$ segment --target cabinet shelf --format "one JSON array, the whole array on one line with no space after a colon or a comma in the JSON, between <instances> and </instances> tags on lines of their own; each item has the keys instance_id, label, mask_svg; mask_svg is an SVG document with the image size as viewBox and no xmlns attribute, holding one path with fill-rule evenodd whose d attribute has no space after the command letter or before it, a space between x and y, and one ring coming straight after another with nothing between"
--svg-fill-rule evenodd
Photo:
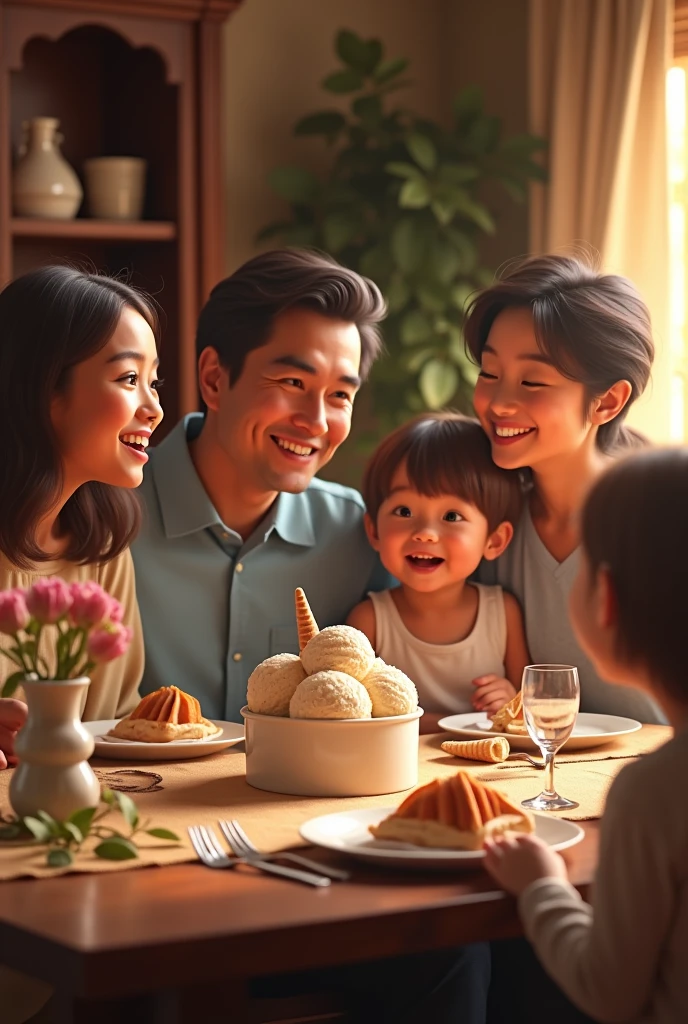
<instances>
[{"instance_id":1,"label":"cabinet shelf","mask_svg":"<svg viewBox=\"0 0 688 1024\"><path fill-rule=\"evenodd\" d=\"M42 238L119 240L144 241L174 241L177 236L177 227L173 221L117 221L90 219L78 219L66 221L37 218L13 218L11 222L11 234L16 238Z\"/></svg>"}]
</instances>

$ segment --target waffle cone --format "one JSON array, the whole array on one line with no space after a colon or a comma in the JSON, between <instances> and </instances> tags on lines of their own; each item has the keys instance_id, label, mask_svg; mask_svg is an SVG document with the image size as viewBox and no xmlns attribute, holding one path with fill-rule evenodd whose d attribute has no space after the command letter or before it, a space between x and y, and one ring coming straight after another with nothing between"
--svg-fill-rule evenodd
<instances>
[{"instance_id":1,"label":"waffle cone","mask_svg":"<svg viewBox=\"0 0 688 1024\"><path fill-rule=\"evenodd\" d=\"M377 838L408 842L423 846L446 848L480 849L488 836L495 836L507 831L532 832L534 827L532 817L500 792L481 782L464 769L449 778L434 781L416 790L406 798L393 814L376 826L371 826L370 831Z\"/></svg>"},{"instance_id":2,"label":"waffle cone","mask_svg":"<svg viewBox=\"0 0 688 1024\"><path fill-rule=\"evenodd\" d=\"M441 744L441 749L453 756L492 763L498 763L504 761L509 754L510 748L508 740L504 737L495 737L480 740L464 741L446 741Z\"/></svg>"},{"instance_id":3,"label":"waffle cone","mask_svg":"<svg viewBox=\"0 0 688 1024\"><path fill-rule=\"evenodd\" d=\"M295 598L296 618L300 651L303 651L309 641L319 633L319 628L308 603L306 596L302 588L297 588L295 592Z\"/></svg>"},{"instance_id":4,"label":"waffle cone","mask_svg":"<svg viewBox=\"0 0 688 1024\"><path fill-rule=\"evenodd\" d=\"M509 731L518 732L525 731L522 703L522 693L520 690L512 699L495 713L492 717L492 727L495 732L505 732ZM511 730L509 726L517 726Z\"/></svg>"},{"instance_id":5,"label":"waffle cone","mask_svg":"<svg viewBox=\"0 0 688 1024\"><path fill-rule=\"evenodd\" d=\"M110 731L111 735L124 739L147 742L167 742L184 739L202 739L216 735L222 731L202 715L200 705L197 699L174 686L163 687L144 697L133 712L127 717L123 719Z\"/></svg>"}]
</instances>

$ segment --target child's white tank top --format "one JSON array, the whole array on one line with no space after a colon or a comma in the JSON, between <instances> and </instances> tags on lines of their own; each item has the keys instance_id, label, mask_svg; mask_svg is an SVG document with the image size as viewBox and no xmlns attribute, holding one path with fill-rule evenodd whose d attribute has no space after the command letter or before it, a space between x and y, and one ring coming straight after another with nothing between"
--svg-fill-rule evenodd
<instances>
[{"instance_id":1,"label":"child's white tank top","mask_svg":"<svg viewBox=\"0 0 688 1024\"><path fill-rule=\"evenodd\" d=\"M507 634L503 592L500 586L473 584L478 591L479 600L477 617L471 633L461 641L444 645L428 643L412 635L403 623L389 590L368 594L373 604L376 620L376 654L386 662L402 670L417 686L420 706L427 712L463 713L473 710L471 701L474 691L471 681L479 676L491 673L504 676L505 672L504 662Z\"/></svg>"}]
</instances>

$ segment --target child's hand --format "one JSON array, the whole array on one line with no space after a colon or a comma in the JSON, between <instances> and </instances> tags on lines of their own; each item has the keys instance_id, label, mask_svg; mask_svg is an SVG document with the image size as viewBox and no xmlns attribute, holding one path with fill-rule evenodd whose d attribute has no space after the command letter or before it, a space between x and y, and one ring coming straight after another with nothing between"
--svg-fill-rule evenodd
<instances>
[{"instance_id":1,"label":"child's hand","mask_svg":"<svg viewBox=\"0 0 688 1024\"><path fill-rule=\"evenodd\" d=\"M479 711L485 711L488 715L495 713L516 695L516 690L508 679L492 674L488 674L472 680L472 684L476 689L472 701L474 708Z\"/></svg>"},{"instance_id":2,"label":"child's hand","mask_svg":"<svg viewBox=\"0 0 688 1024\"><path fill-rule=\"evenodd\" d=\"M567 879L567 872L564 860L540 839L530 834L510 835L485 841L485 868L504 889L517 897L534 881L541 878L550 878Z\"/></svg>"},{"instance_id":3,"label":"child's hand","mask_svg":"<svg viewBox=\"0 0 688 1024\"><path fill-rule=\"evenodd\" d=\"M27 716L27 705L15 698L2 698L0 702L0 769L16 764L18 759L14 756L14 740L17 732L25 723Z\"/></svg>"}]
</instances>

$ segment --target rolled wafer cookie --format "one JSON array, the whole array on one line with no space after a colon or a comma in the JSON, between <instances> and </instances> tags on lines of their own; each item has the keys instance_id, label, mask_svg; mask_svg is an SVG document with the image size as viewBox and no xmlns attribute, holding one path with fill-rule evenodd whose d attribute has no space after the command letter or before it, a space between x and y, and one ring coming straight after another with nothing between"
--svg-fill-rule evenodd
<instances>
[{"instance_id":1,"label":"rolled wafer cookie","mask_svg":"<svg viewBox=\"0 0 688 1024\"><path fill-rule=\"evenodd\" d=\"M506 759L510 751L509 741L504 737L496 737L478 740L464 741L446 741L441 744L441 748L446 752L454 756L492 763L499 763Z\"/></svg>"},{"instance_id":2,"label":"rolled wafer cookie","mask_svg":"<svg viewBox=\"0 0 688 1024\"><path fill-rule=\"evenodd\" d=\"M300 651L303 651L309 641L319 633L319 628L308 603L306 596L302 588L297 588L295 592L295 596L296 618Z\"/></svg>"}]
</instances>

